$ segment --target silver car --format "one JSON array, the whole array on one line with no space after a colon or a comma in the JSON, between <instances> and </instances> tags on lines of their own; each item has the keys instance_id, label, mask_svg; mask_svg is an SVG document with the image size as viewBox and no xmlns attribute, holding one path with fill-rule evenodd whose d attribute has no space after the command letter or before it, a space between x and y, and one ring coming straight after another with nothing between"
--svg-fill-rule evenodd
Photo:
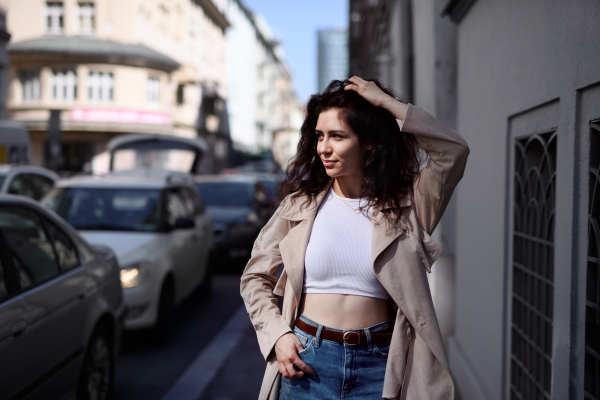
<instances>
[{"instance_id":1,"label":"silver car","mask_svg":"<svg viewBox=\"0 0 600 400\"><path fill-rule=\"evenodd\" d=\"M0 193L20 195L32 198L39 201L48 191L54 187L55 183L59 178L57 174L48 169L31 165L0 164Z\"/></svg>"},{"instance_id":2,"label":"silver car","mask_svg":"<svg viewBox=\"0 0 600 400\"><path fill-rule=\"evenodd\" d=\"M0 397L4 399L56 399L76 395L78 399L107 399L112 386L115 360L118 350L125 312L118 265L115 256L109 248L88 245L74 229L55 214L34 201L20 196L0 195Z\"/></svg>"}]
</instances>

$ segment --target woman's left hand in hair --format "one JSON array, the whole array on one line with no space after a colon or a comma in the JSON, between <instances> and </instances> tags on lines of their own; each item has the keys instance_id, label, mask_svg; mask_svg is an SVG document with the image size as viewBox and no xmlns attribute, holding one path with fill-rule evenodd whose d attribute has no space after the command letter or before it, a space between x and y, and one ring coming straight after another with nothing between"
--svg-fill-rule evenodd
<instances>
[{"instance_id":1,"label":"woman's left hand in hair","mask_svg":"<svg viewBox=\"0 0 600 400\"><path fill-rule=\"evenodd\" d=\"M408 109L408 105L401 102L381 90L374 82L365 80L356 76L354 76L348 80L352 83L345 86L344 90L353 90L372 104L377 107L381 107L387 110L394 115L394 117L403 121L406 117L406 113Z\"/></svg>"}]
</instances>

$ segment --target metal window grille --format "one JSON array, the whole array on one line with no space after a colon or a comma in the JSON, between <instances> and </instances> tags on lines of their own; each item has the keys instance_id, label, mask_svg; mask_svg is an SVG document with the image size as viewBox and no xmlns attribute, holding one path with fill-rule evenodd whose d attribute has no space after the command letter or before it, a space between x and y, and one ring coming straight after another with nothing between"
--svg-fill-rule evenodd
<instances>
[{"instance_id":1,"label":"metal window grille","mask_svg":"<svg viewBox=\"0 0 600 400\"><path fill-rule=\"evenodd\" d=\"M600 221L600 120L592 123L590 133L589 194L588 239L587 274L586 307L585 356L584 399L600 399L600 351L600 279L599 275Z\"/></svg>"},{"instance_id":2,"label":"metal window grille","mask_svg":"<svg viewBox=\"0 0 600 400\"><path fill-rule=\"evenodd\" d=\"M510 385L511 399L527 400L550 399L551 391L552 361L552 345L554 274L554 232L556 165L556 132L550 132L531 136L515 141L515 189L514 206L512 312L511 334L512 338Z\"/></svg>"}]
</instances>

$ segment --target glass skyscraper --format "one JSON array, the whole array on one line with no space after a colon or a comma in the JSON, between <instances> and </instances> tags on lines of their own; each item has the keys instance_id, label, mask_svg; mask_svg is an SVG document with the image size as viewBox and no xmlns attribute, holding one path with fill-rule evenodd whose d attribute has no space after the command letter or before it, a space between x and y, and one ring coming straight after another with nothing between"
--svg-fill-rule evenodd
<instances>
[{"instance_id":1,"label":"glass skyscraper","mask_svg":"<svg viewBox=\"0 0 600 400\"><path fill-rule=\"evenodd\" d=\"M348 31L344 28L337 28L333 29L327 29L318 31L318 91L322 92L333 79L343 80L348 78L348 65L349 61L348 54Z\"/></svg>"}]
</instances>

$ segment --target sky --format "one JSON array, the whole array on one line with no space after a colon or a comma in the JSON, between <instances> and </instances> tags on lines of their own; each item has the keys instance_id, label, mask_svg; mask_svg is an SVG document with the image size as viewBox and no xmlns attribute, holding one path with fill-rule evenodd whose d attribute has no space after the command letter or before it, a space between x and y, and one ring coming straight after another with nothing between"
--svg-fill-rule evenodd
<instances>
[{"instance_id":1,"label":"sky","mask_svg":"<svg viewBox=\"0 0 600 400\"><path fill-rule=\"evenodd\" d=\"M285 54L285 58L292 70L295 89L301 101L305 102L309 95L317 91L317 33L318 29L348 27L348 0L242 0L247 7L254 12L262 15L268 22L276 38L281 41Z\"/></svg>"}]
</instances>

